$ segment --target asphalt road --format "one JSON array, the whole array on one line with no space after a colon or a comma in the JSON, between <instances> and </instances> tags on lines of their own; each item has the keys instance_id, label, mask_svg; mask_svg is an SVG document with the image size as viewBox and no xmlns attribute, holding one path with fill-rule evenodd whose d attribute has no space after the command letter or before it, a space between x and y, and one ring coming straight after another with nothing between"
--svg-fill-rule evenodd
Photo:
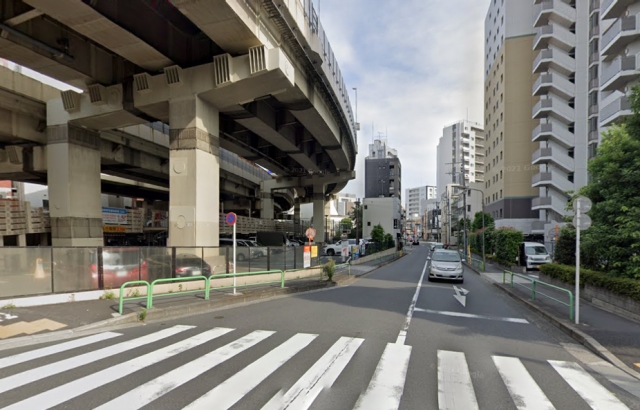
<instances>
[{"instance_id":1,"label":"asphalt road","mask_svg":"<svg viewBox=\"0 0 640 410\"><path fill-rule=\"evenodd\" d=\"M0 351L0 408L15 409L195 409L424 409L619 409L640 409L640 399L626 390L640 392L640 384L627 383L625 390L585 363L590 354L582 351L572 341L471 272L466 272L460 295L466 293L465 306L457 299L453 284L420 282L428 254L427 246L419 246L407 256L376 271L349 286L292 296L172 321L153 323L74 340Z\"/></svg>"}]
</instances>

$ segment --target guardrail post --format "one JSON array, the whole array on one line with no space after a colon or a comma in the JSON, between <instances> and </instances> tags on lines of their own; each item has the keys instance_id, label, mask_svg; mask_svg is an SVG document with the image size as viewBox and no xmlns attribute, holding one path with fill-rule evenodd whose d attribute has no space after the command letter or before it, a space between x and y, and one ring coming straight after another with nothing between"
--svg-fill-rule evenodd
<instances>
[{"instance_id":1,"label":"guardrail post","mask_svg":"<svg viewBox=\"0 0 640 410\"><path fill-rule=\"evenodd\" d=\"M205 278L205 300L209 300L210 296L210 276Z\"/></svg>"},{"instance_id":2,"label":"guardrail post","mask_svg":"<svg viewBox=\"0 0 640 410\"><path fill-rule=\"evenodd\" d=\"M98 285L99 289L102 290L104 289L104 279L103 258L102 247L98 247L96 251L97 252L96 259L97 263Z\"/></svg>"},{"instance_id":3,"label":"guardrail post","mask_svg":"<svg viewBox=\"0 0 640 410\"><path fill-rule=\"evenodd\" d=\"M532 299L535 300L536 298L536 287L537 281L533 280L532 283Z\"/></svg>"},{"instance_id":4,"label":"guardrail post","mask_svg":"<svg viewBox=\"0 0 640 410\"><path fill-rule=\"evenodd\" d=\"M267 271L271 270L270 269L270 265L271 247L267 247Z\"/></svg>"},{"instance_id":5,"label":"guardrail post","mask_svg":"<svg viewBox=\"0 0 640 410\"><path fill-rule=\"evenodd\" d=\"M151 282L148 288L147 297L147 309L151 309L153 306L153 286L154 288L153 282Z\"/></svg>"},{"instance_id":6,"label":"guardrail post","mask_svg":"<svg viewBox=\"0 0 640 410\"><path fill-rule=\"evenodd\" d=\"M285 275L284 271L281 270L280 272L281 274L281 288L284 288L285 279Z\"/></svg>"},{"instance_id":7,"label":"guardrail post","mask_svg":"<svg viewBox=\"0 0 640 410\"><path fill-rule=\"evenodd\" d=\"M514 273L510 271L509 271L511 275L511 287L514 288Z\"/></svg>"}]
</instances>

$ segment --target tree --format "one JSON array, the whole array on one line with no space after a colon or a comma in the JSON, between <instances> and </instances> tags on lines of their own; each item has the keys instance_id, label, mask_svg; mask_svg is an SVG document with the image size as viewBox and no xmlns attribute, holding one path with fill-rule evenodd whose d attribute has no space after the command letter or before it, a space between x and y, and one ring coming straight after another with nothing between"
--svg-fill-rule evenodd
<instances>
[{"instance_id":1,"label":"tree","mask_svg":"<svg viewBox=\"0 0 640 410\"><path fill-rule=\"evenodd\" d=\"M384 236L384 240L385 248L389 249L394 247L395 246L395 242L393 237L390 233L386 233Z\"/></svg>"},{"instance_id":2,"label":"tree","mask_svg":"<svg viewBox=\"0 0 640 410\"><path fill-rule=\"evenodd\" d=\"M471 224L471 231L474 232L478 230L482 229L483 225L482 217L483 213L481 211L475 213L473 221ZM484 212L484 223L485 229L489 227L494 226L494 220L491 214Z\"/></svg>"},{"instance_id":3,"label":"tree","mask_svg":"<svg viewBox=\"0 0 640 410\"><path fill-rule=\"evenodd\" d=\"M361 204L358 208L357 213L355 206L352 211L349 215L350 220L352 221L352 225L351 231L348 238L356 238L356 228L353 222L357 220L357 225L359 230L359 234L362 239L363 235L363 228L362 230L363 224L362 225L363 217L363 205Z\"/></svg>"},{"instance_id":4,"label":"tree","mask_svg":"<svg viewBox=\"0 0 640 410\"><path fill-rule=\"evenodd\" d=\"M591 228L585 231L583 252L588 249L589 260L585 260L585 266L612 272L634 278L640 278L640 197L637 190L640 185L640 97L636 86L632 99L633 114L628 124L613 127L604 134L596 157L590 160L588 169L593 181L581 189L581 194L591 198L594 207L589 213L593 223Z\"/></svg>"},{"instance_id":5,"label":"tree","mask_svg":"<svg viewBox=\"0 0 640 410\"><path fill-rule=\"evenodd\" d=\"M562 227L554 249L554 259L556 263L567 265L575 265L576 231L574 227L570 225Z\"/></svg>"},{"instance_id":6,"label":"tree","mask_svg":"<svg viewBox=\"0 0 640 410\"><path fill-rule=\"evenodd\" d=\"M372 241L383 245L384 243L384 237L385 233L383 227L379 224L374 226L371 232L371 237Z\"/></svg>"}]
</instances>

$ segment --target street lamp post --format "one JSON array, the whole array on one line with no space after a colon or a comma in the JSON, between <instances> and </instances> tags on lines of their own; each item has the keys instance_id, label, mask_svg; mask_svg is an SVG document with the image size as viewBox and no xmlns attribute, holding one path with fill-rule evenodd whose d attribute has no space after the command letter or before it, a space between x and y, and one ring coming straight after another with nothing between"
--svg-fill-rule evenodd
<instances>
[{"instance_id":1,"label":"street lamp post","mask_svg":"<svg viewBox=\"0 0 640 410\"><path fill-rule=\"evenodd\" d=\"M360 215L359 217L360 212L359 210L360 202L358 198L355 203L356 211L355 213L356 217L356 245L360 244L359 243L359 221Z\"/></svg>"},{"instance_id":2,"label":"street lamp post","mask_svg":"<svg viewBox=\"0 0 640 410\"><path fill-rule=\"evenodd\" d=\"M465 189L470 190L476 191L481 193L482 207L481 205L482 219L482 256L483 266L484 268L486 262L485 245L485 217L484 206L485 202L484 197L484 193L481 189L465 187ZM465 193L465 198L466 196L466 191Z\"/></svg>"}]
</instances>

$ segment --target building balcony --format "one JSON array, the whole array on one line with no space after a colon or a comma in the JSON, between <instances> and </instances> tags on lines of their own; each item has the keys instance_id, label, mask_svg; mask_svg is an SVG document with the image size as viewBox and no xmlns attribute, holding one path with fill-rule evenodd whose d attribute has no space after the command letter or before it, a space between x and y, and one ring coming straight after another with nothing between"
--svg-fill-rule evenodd
<instances>
[{"instance_id":1,"label":"building balcony","mask_svg":"<svg viewBox=\"0 0 640 410\"><path fill-rule=\"evenodd\" d=\"M559 148L540 148L533 153L532 158L532 164L536 165L545 164L552 164L568 173L575 171L575 161L566 152Z\"/></svg>"},{"instance_id":2,"label":"building balcony","mask_svg":"<svg viewBox=\"0 0 640 410\"><path fill-rule=\"evenodd\" d=\"M551 21L557 22L566 26L572 26L576 21L576 9L572 7L568 4L560 0L546 0L534 6L534 27L541 27L547 25Z\"/></svg>"},{"instance_id":3,"label":"building balcony","mask_svg":"<svg viewBox=\"0 0 640 410\"><path fill-rule=\"evenodd\" d=\"M589 9L590 15L600 10L600 0L591 0L590 3Z\"/></svg>"},{"instance_id":4,"label":"building balcony","mask_svg":"<svg viewBox=\"0 0 640 410\"><path fill-rule=\"evenodd\" d=\"M595 52L591 54L589 58L589 66L596 64L598 64L600 60L600 54L597 52Z\"/></svg>"},{"instance_id":5,"label":"building balcony","mask_svg":"<svg viewBox=\"0 0 640 410\"><path fill-rule=\"evenodd\" d=\"M532 203L532 210L542 210L553 211L561 215L565 215L568 201L556 196L549 196L543 197L533 198Z\"/></svg>"},{"instance_id":6,"label":"building balcony","mask_svg":"<svg viewBox=\"0 0 640 410\"><path fill-rule=\"evenodd\" d=\"M594 78L594 79L589 80L589 92L594 91L599 89L600 84L598 78Z\"/></svg>"},{"instance_id":7,"label":"building balcony","mask_svg":"<svg viewBox=\"0 0 640 410\"><path fill-rule=\"evenodd\" d=\"M588 108L588 118L590 118L598 115L599 113L599 106L596 102L596 104L590 105Z\"/></svg>"},{"instance_id":8,"label":"building balcony","mask_svg":"<svg viewBox=\"0 0 640 410\"><path fill-rule=\"evenodd\" d=\"M550 117L554 118L568 125L569 124L575 122L575 110L559 98L551 97L550 98L542 99L535 105L532 111L532 119L540 119Z\"/></svg>"},{"instance_id":9,"label":"building balcony","mask_svg":"<svg viewBox=\"0 0 640 410\"><path fill-rule=\"evenodd\" d=\"M602 56L605 61L611 60L622 53L627 45L640 37L640 26L638 23L638 19L639 15L620 18L614 22L608 30L601 35L601 52Z\"/></svg>"},{"instance_id":10,"label":"building balcony","mask_svg":"<svg viewBox=\"0 0 640 410\"><path fill-rule=\"evenodd\" d=\"M566 76L573 74L576 70L576 63L574 58L562 50L556 49L545 49L540 51L536 57L533 64L533 72L536 73L546 72L552 70L560 73Z\"/></svg>"},{"instance_id":11,"label":"building balcony","mask_svg":"<svg viewBox=\"0 0 640 410\"><path fill-rule=\"evenodd\" d=\"M559 24L552 23L548 25L536 28L536 36L534 37L533 46L534 50L538 50L548 48L552 45L567 52L576 47L576 37L574 33Z\"/></svg>"},{"instance_id":12,"label":"building balcony","mask_svg":"<svg viewBox=\"0 0 640 410\"><path fill-rule=\"evenodd\" d=\"M532 142L540 142L553 141L566 148L571 148L575 146L575 135L571 133L565 124L553 120L546 123L539 124L532 132Z\"/></svg>"},{"instance_id":13,"label":"building balcony","mask_svg":"<svg viewBox=\"0 0 640 410\"><path fill-rule=\"evenodd\" d=\"M568 100L575 97L575 84L571 82L560 74L548 73L540 75L533 85L532 92L534 96L538 96L553 93Z\"/></svg>"},{"instance_id":14,"label":"building balcony","mask_svg":"<svg viewBox=\"0 0 640 410\"><path fill-rule=\"evenodd\" d=\"M536 188L543 187L548 187L556 189L558 191L565 193L574 190L575 186L568 178L555 171L551 171L549 172L541 172L533 176L532 181L532 187Z\"/></svg>"},{"instance_id":15,"label":"building balcony","mask_svg":"<svg viewBox=\"0 0 640 410\"><path fill-rule=\"evenodd\" d=\"M602 0L600 5L601 17L603 19L609 19L618 18L622 16L628 7L629 5L633 4L635 0Z\"/></svg>"},{"instance_id":16,"label":"building balcony","mask_svg":"<svg viewBox=\"0 0 640 410\"><path fill-rule=\"evenodd\" d=\"M590 131L588 134L588 142L598 142L599 140L599 132L597 131Z\"/></svg>"},{"instance_id":17,"label":"building balcony","mask_svg":"<svg viewBox=\"0 0 640 410\"><path fill-rule=\"evenodd\" d=\"M603 69L600 78L600 86L602 91L614 91L616 90L623 91L626 85L640 77L640 73L636 56L631 56L627 57L618 57L607 67Z\"/></svg>"},{"instance_id":18,"label":"building balcony","mask_svg":"<svg viewBox=\"0 0 640 410\"><path fill-rule=\"evenodd\" d=\"M626 96L621 96L611 103L601 109L599 117L600 121L600 126L605 127L613 124L618 122L632 114L630 102Z\"/></svg>"},{"instance_id":19,"label":"building balcony","mask_svg":"<svg viewBox=\"0 0 640 410\"><path fill-rule=\"evenodd\" d=\"M598 25L596 25L592 27L591 28L589 31L589 38L592 39L595 37L599 37L600 33L600 26Z\"/></svg>"}]
</instances>

